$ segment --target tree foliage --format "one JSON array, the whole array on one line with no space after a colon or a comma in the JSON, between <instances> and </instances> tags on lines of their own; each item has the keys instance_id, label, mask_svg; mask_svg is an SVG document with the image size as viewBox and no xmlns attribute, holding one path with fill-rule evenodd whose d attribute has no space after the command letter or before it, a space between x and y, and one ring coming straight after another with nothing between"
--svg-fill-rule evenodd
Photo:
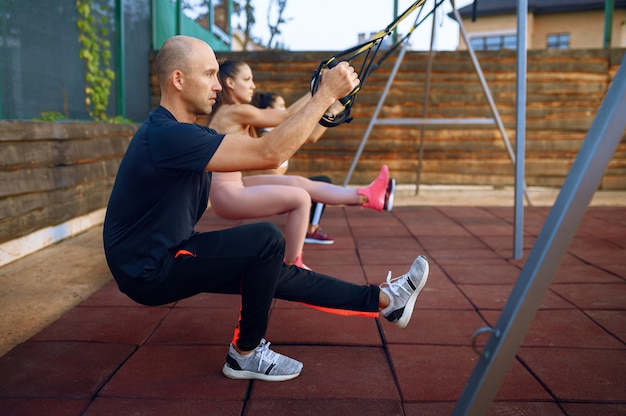
<instances>
[{"instance_id":1,"label":"tree foliage","mask_svg":"<svg viewBox=\"0 0 626 416\"><path fill-rule=\"evenodd\" d=\"M246 0L243 2L239 1L235 1L233 9L235 14L240 17L243 15L245 22L244 27L241 28L243 33L244 39L243 49L247 50L250 42L255 42L260 44L259 39L255 39L252 35L252 30L256 22L254 5L253 5L251 0Z\"/></svg>"},{"instance_id":2,"label":"tree foliage","mask_svg":"<svg viewBox=\"0 0 626 416\"><path fill-rule=\"evenodd\" d=\"M253 29L257 21L255 15L255 8L252 0L240 0L234 2L234 14L244 19L245 23L241 28L244 38L244 50L247 50L250 42L254 42L267 48L274 49L284 49L284 44L279 42L278 38L282 33L280 28L285 23L291 19L284 18L284 11L287 5L287 0L270 0L267 12L267 23L270 35L268 40L264 40L253 35Z\"/></svg>"},{"instance_id":3,"label":"tree foliage","mask_svg":"<svg viewBox=\"0 0 626 416\"><path fill-rule=\"evenodd\" d=\"M267 16L267 22L270 33L270 37L267 42L266 47L272 49L284 49L283 44L278 42L277 37L282 34L280 26L290 20L283 17L284 11L287 4L287 0L271 0L268 7ZM276 5L277 10L275 16L275 21L272 21L272 17L273 5Z\"/></svg>"}]
</instances>

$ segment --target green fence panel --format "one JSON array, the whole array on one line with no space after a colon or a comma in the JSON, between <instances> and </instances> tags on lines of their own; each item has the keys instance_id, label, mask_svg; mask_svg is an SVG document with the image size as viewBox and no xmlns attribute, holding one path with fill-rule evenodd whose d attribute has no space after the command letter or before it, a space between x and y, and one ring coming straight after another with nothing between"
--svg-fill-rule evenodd
<instances>
[{"instance_id":1,"label":"green fence panel","mask_svg":"<svg viewBox=\"0 0 626 416\"><path fill-rule=\"evenodd\" d=\"M230 45L220 39L209 30L190 18L182 14L180 24L180 33L176 33L177 27L176 20L178 15L176 9L176 4L169 0L156 0L153 2L154 23L154 47L157 51L167 39L178 34L192 36L203 40L209 44L214 50L219 51L230 50Z\"/></svg>"}]
</instances>

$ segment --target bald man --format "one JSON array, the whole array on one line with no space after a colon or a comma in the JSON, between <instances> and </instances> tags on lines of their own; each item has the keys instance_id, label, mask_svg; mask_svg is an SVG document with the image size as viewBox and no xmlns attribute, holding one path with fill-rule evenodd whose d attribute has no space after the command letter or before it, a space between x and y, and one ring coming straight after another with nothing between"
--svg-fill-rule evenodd
<instances>
[{"instance_id":1,"label":"bald man","mask_svg":"<svg viewBox=\"0 0 626 416\"><path fill-rule=\"evenodd\" d=\"M393 279L389 276L381 285L358 285L283 263L285 240L280 230L271 223L251 224L218 231L199 233L193 229L207 208L212 172L255 170L275 168L292 156L307 139L326 110L340 98L349 94L359 83L357 75L349 63L343 62L324 73L320 87L299 112L259 139L237 134L222 134L194 122L198 117L209 114L221 87L217 77L219 67L214 52L205 42L191 37L177 36L167 40L156 57L155 68L161 90L161 104L150 113L131 141L119 168L106 213L103 235L107 263L121 291L142 305L162 305L205 292L239 294L241 298L240 316L222 371L229 378L280 381L297 377L302 369L302 363L273 351L265 339L269 311L274 298L300 302L321 308L326 311L385 318L403 329L408 323L417 297L426 282L429 270L426 258L418 255L406 274Z\"/></svg>"}]
</instances>

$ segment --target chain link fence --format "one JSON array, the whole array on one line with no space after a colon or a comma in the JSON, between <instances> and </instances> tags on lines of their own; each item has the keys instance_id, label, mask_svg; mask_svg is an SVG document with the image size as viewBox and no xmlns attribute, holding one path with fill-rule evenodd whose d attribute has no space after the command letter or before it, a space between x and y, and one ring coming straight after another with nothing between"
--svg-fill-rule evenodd
<instances>
[{"instance_id":1,"label":"chain link fence","mask_svg":"<svg viewBox=\"0 0 626 416\"><path fill-rule=\"evenodd\" d=\"M83 79L82 61L78 58L79 45L76 25L77 11L73 0L60 0L50 7L43 7L41 2L34 0L2 0L0 4L0 47L2 118L9 119L31 118L38 117L44 112L57 112L73 118L83 119L88 117L84 102L84 88L79 80Z\"/></svg>"}]
</instances>

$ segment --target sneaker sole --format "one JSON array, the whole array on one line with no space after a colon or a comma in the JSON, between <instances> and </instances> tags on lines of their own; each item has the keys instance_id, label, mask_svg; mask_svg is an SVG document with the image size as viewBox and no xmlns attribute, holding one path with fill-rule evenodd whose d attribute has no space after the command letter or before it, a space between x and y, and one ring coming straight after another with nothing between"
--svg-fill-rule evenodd
<instances>
[{"instance_id":1,"label":"sneaker sole","mask_svg":"<svg viewBox=\"0 0 626 416\"><path fill-rule=\"evenodd\" d=\"M413 312L414 306L418 296L424 287L428 278L429 272L429 265L427 260L425 256L420 255L414 263L418 260L423 260L419 263L424 263L424 270L420 283L416 288L412 295L410 296L404 309L404 313L396 323L399 328L405 328L410 320Z\"/></svg>"},{"instance_id":2,"label":"sneaker sole","mask_svg":"<svg viewBox=\"0 0 626 416\"><path fill-rule=\"evenodd\" d=\"M268 375L261 373L254 372L242 370L235 370L225 364L222 370L223 374L227 377L231 379L246 380L254 379L266 381L285 381L293 379L299 376L300 372L295 374L283 375Z\"/></svg>"},{"instance_id":3,"label":"sneaker sole","mask_svg":"<svg viewBox=\"0 0 626 416\"><path fill-rule=\"evenodd\" d=\"M386 211L391 212L393 208L395 191L396 187L396 182L394 178L390 179L391 183L391 190L390 190L386 205L385 207Z\"/></svg>"},{"instance_id":4,"label":"sneaker sole","mask_svg":"<svg viewBox=\"0 0 626 416\"><path fill-rule=\"evenodd\" d=\"M313 244L327 245L334 244L334 240L321 240L305 238L304 243Z\"/></svg>"}]
</instances>

